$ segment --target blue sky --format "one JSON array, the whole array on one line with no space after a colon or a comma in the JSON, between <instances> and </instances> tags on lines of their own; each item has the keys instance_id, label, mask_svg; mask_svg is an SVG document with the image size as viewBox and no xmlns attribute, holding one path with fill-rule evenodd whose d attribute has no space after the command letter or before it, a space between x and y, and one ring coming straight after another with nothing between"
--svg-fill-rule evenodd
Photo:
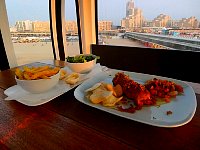
<instances>
[{"instance_id":1,"label":"blue sky","mask_svg":"<svg viewBox=\"0 0 200 150\"><path fill-rule=\"evenodd\" d=\"M200 22L200 0L134 0L135 7L141 8L143 12L143 16L147 19L152 19L162 13L170 16L174 19L188 18L194 15ZM49 21L49 16L48 7L49 0L5 0L8 13L8 17L9 19L10 25L14 25L16 21L21 20L30 20L35 21L33 20ZM98 4L99 12L98 14L99 20L109 20L113 21L114 25L120 25L120 20L124 17L126 12L126 3L130 0L98 0ZM74 0L66 0L65 6L66 10L65 12L66 20L76 20L75 4Z\"/></svg>"}]
</instances>

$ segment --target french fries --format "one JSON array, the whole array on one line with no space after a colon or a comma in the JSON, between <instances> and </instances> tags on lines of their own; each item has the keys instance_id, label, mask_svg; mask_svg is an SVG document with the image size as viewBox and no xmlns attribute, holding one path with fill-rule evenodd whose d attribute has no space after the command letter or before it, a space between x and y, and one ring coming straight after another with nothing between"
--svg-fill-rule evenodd
<instances>
[{"instance_id":1,"label":"french fries","mask_svg":"<svg viewBox=\"0 0 200 150\"><path fill-rule=\"evenodd\" d=\"M60 68L58 67L51 67L47 65L43 66L35 67L32 67L24 66L23 69L17 68L16 67L15 74L16 75L18 79L23 80L29 80L46 79L50 79L50 77L56 74L60 71Z\"/></svg>"}]
</instances>

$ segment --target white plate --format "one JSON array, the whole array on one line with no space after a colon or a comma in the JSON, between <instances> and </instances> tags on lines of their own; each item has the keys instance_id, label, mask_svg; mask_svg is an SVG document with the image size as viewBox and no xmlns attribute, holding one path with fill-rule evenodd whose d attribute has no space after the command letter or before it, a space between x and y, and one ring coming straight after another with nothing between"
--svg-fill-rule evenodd
<instances>
[{"instance_id":1,"label":"white plate","mask_svg":"<svg viewBox=\"0 0 200 150\"><path fill-rule=\"evenodd\" d=\"M15 100L25 105L30 106L36 106L41 105L48 102L57 97L67 92L83 82L84 81L98 73L102 72L102 67L99 65L101 64L96 64L92 71L87 74L80 74L80 81L73 85L66 84L65 81L61 80L60 80L56 86L49 90L43 93L40 93L36 94L30 93L22 89L19 85L15 85L9 88L4 91L4 94L8 96L3 100ZM62 68L62 69L67 71L68 73L71 72L68 67L64 67L66 68Z\"/></svg>"},{"instance_id":2,"label":"white plate","mask_svg":"<svg viewBox=\"0 0 200 150\"><path fill-rule=\"evenodd\" d=\"M141 83L142 84L147 80L154 78L170 80L175 82L176 83L181 85L184 89L184 93L183 95L179 95L169 103L161 105L160 107L152 106L144 107L140 110L138 110L134 113L130 113L118 111L118 110L107 107L105 107L100 104L94 104L89 101L85 96L85 92L84 91L96 83L102 81L108 82L112 83L112 79L116 73L120 71L121 70L112 70L109 74L105 73L101 73L90 79L86 81L82 84L77 87L74 92L75 98L81 102L92 107L96 108L109 113L129 119L143 123L155 126L162 127L176 127L181 126L191 121L195 113L197 105L196 98L194 91L191 86L182 81L170 78L152 75L138 73L123 71L124 73L128 75L137 82ZM170 115L166 115L167 110L168 111L174 112Z\"/></svg>"}]
</instances>

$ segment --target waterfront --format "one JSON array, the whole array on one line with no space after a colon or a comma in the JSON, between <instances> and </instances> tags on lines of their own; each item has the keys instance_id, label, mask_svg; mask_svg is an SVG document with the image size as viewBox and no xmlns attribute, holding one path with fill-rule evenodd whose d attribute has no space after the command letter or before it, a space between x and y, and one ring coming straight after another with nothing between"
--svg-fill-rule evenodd
<instances>
[{"instance_id":1,"label":"waterfront","mask_svg":"<svg viewBox=\"0 0 200 150\"><path fill-rule=\"evenodd\" d=\"M37 43L13 43L15 53L17 60L18 65L22 65L28 63L44 60L54 59L53 54L52 47L52 43L50 42L39 42ZM135 41L127 39L121 39L117 38L115 39L105 39L106 44L121 46L141 47L145 47L143 44L137 41ZM75 42L67 42L67 52L69 56L76 55L74 54L79 54L79 45L78 41L73 41Z\"/></svg>"}]
</instances>

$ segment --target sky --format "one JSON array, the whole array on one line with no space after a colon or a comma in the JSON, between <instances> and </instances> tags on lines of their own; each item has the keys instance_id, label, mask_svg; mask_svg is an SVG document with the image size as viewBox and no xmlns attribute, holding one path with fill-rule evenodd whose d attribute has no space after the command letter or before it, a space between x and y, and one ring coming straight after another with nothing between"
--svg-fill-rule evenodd
<instances>
[{"instance_id":1,"label":"sky","mask_svg":"<svg viewBox=\"0 0 200 150\"><path fill-rule=\"evenodd\" d=\"M136 7L142 9L143 15L146 19L151 20L158 16L160 13L171 16L173 20L174 19L188 18L194 15L200 22L200 0L133 0ZM10 26L14 25L16 21L29 20L33 21L37 20L44 21L49 21L49 0L5 0L6 4L7 12ZM120 20L125 17L126 11L126 3L130 0L98 0L98 20L112 20L114 25L120 25ZM75 4L74 0L65 0L65 16L66 20L76 20L76 15Z\"/></svg>"}]
</instances>

